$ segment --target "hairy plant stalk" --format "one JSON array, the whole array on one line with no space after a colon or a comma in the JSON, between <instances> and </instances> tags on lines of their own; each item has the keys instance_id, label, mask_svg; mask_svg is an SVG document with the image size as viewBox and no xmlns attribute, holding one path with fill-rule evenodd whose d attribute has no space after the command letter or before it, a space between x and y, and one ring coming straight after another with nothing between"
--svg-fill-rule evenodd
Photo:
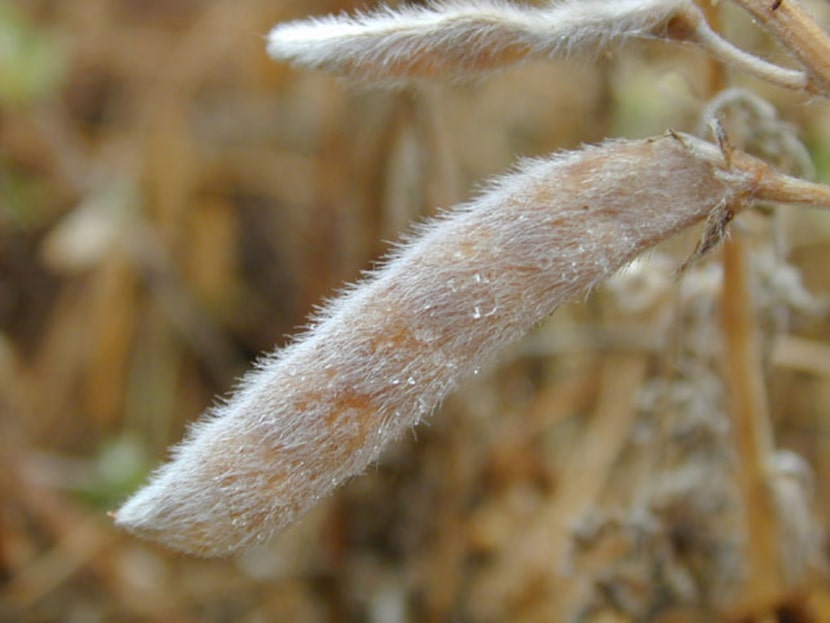
<instances>
[{"instance_id":1,"label":"hairy plant stalk","mask_svg":"<svg viewBox=\"0 0 830 623\"><path fill-rule=\"evenodd\" d=\"M711 28L700 12L696 11L687 11L684 16L692 27L684 31L679 29L680 36L676 36L679 41L687 40L699 45L715 58L733 67L774 85L793 90L805 90L815 92L819 91L806 72L800 70L785 68L763 60L735 46L720 36L716 31Z\"/></svg>"},{"instance_id":2,"label":"hairy plant stalk","mask_svg":"<svg viewBox=\"0 0 830 623\"><path fill-rule=\"evenodd\" d=\"M802 7L797 0L733 0L739 5L749 12L763 25L809 69L809 90L821 93L826 96L830 95L830 38Z\"/></svg>"},{"instance_id":3,"label":"hairy plant stalk","mask_svg":"<svg viewBox=\"0 0 830 623\"><path fill-rule=\"evenodd\" d=\"M378 270L328 304L301 339L261 362L227 403L210 411L174 452L172 461L158 470L148 484L115 513L118 525L174 548L201 555L222 555L266 539L272 532L290 524L349 477L361 472L392 441L432 411L450 390L564 302L578 297L640 253L724 204L743 206L758 198L830 205L830 190L779 175L761 161L741 153L722 153L717 147L686 135L674 134L643 140L622 140L521 164L517 171L496 181L485 194L424 226Z\"/></svg>"}]
</instances>

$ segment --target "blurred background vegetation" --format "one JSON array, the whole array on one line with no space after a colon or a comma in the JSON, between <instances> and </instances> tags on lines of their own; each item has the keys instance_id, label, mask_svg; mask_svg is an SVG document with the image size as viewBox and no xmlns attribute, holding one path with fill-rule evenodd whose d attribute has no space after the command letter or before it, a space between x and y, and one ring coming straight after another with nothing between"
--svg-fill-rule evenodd
<instances>
[{"instance_id":1,"label":"blurred background vegetation","mask_svg":"<svg viewBox=\"0 0 830 623\"><path fill-rule=\"evenodd\" d=\"M753 270L753 298L764 335L763 366L777 447L800 454L781 470L800 484L789 511L810 510L785 524L778 548L782 564L796 569L768 600L742 602L746 540L739 523L752 514L728 485L741 458L730 438L721 356L718 256L677 280L671 272L694 247L696 232L667 246L579 304L567 307L451 398L432 419L388 451L382 462L263 549L226 561L203 561L175 555L115 531L106 515L140 484L199 413L227 391L258 354L284 343L316 305L373 264L407 225L460 201L515 160L614 136L647 136L671 128L695 132L717 68L695 50L641 42L601 59L527 64L477 81L390 92L363 88L268 61L262 36L278 21L375 6L346 0L20 0L0 3L0 621L166 621L370 621L587 621L830 620L823 533L830 520L830 220L826 214L783 209L738 223ZM830 181L830 109L828 105L726 73L728 84L746 86L773 102L810 149L819 179ZM726 4L717 11L722 30L734 41L773 59L784 56L746 17ZM809 4L825 27L830 26L830 6L820 1Z\"/></svg>"}]
</instances>

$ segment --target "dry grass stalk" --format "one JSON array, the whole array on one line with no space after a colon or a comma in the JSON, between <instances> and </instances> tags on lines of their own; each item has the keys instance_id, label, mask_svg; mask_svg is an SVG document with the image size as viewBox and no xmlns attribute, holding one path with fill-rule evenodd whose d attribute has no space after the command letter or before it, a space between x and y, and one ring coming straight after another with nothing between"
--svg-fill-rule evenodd
<instances>
[{"instance_id":1,"label":"dry grass stalk","mask_svg":"<svg viewBox=\"0 0 830 623\"><path fill-rule=\"evenodd\" d=\"M554 560L556 565L562 565L572 541L574 528L597 506L602 492L623 449L630 440L631 431L637 415L637 399L647 375L647 357L638 354L610 357L603 363L599 398L582 443L576 447L562 469L560 485L553 500L527 530L536 530L540 540L530 539L522 545L527 549L522 554L531 569L542 577ZM564 591L557 607L566 612L577 609L579 591ZM547 541L544 547L539 547L542 538Z\"/></svg>"},{"instance_id":2,"label":"dry grass stalk","mask_svg":"<svg viewBox=\"0 0 830 623\"><path fill-rule=\"evenodd\" d=\"M784 572L788 556L781 548L789 518L799 514L795 506L785 513L776 507L776 495L780 485L774 474L776 454L761 351L762 334L756 317L744 240L738 235L725 245L723 256L724 282L721 307L724 339L723 358L730 399L729 413L738 458L735 470L745 516L743 522L746 538L747 579L743 588L742 602L735 610L766 611L784 599L799 575ZM736 129L731 135L744 147L763 154L768 159L786 168L794 167L812 174L810 158L789 127L778 119L774 108L753 94L737 89L727 89L714 97L704 112L719 143L729 149L725 130L718 119L722 117ZM723 218L724 228L731 216L731 210Z\"/></svg>"},{"instance_id":3,"label":"dry grass stalk","mask_svg":"<svg viewBox=\"0 0 830 623\"><path fill-rule=\"evenodd\" d=\"M580 295L651 246L703 218L723 203L739 208L758 199L830 205L830 189L778 174L763 162L738 151L725 156L716 146L673 132L658 138L616 141L522 164L517 172L495 182L485 194L425 226L380 269L327 306L302 339L260 364L227 403L213 410L176 451L172 462L158 470L150 484L119 509L115 520L125 528L178 549L202 555L222 555L261 541L296 519L344 480L362 471L387 444L426 416L459 381L485 365L504 345L516 339L561 304Z\"/></svg>"},{"instance_id":4,"label":"dry grass stalk","mask_svg":"<svg viewBox=\"0 0 830 623\"><path fill-rule=\"evenodd\" d=\"M750 569L746 598L754 607L779 598L784 585L776 546L780 542L779 521L770 481L774 443L759 350L759 332L754 312L751 306L744 255L746 250L738 237L725 244L724 257L725 282L741 296L725 292L722 303L724 334L727 344L725 350L726 369L730 390L730 413L738 457L737 474L747 515L746 527L749 546L746 552Z\"/></svg>"}]
</instances>

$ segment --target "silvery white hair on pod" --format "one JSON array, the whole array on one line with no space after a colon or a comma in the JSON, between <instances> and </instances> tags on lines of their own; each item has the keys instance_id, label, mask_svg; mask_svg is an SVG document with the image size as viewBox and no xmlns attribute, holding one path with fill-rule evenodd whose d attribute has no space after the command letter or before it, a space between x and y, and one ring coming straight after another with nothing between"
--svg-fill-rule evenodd
<instances>
[{"instance_id":1,"label":"silvery white hair on pod","mask_svg":"<svg viewBox=\"0 0 830 623\"><path fill-rule=\"evenodd\" d=\"M352 77L393 83L407 79L433 77L456 77L489 71L531 57L558 57L587 52L595 57L609 46L630 37L640 37L662 34L671 18L681 11L696 11L691 0L570 0L539 8L518 5L494 0L433 2L426 7L385 8L351 17L345 14L278 24L268 35L267 50L273 58Z\"/></svg>"},{"instance_id":2,"label":"silvery white hair on pod","mask_svg":"<svg viewBox=\"0 0 830 623\"><path fill-rule=\"evenodd\" d=\"M423 418L462 380L566 301L578 297L651 246L724 205L740 206L754 198L827 202L827 190L776 174L760 161L740 153L723 154L714 146L689 136L673 133L658 138L614 141L548 158L525 161L477 198L424 225L382 267L331 302L297 341L265 360L243 380L235 395L196 424L171 458L115 515L116 523L137 534L198 555L224 555L268 538L272 533L294 521L346 479L361 472L388 444Z\"/></svg>"}]
</instances>

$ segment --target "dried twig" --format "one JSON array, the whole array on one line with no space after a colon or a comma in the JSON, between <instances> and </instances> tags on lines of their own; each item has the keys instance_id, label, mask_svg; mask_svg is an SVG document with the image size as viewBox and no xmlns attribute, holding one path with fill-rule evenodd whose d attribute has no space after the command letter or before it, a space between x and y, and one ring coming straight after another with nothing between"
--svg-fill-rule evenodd
<instances>
[{"instance_id":1,"label":"dried twig","mask_svg":"<svg viewBox=\"0 0 830 623\"><path fill-rule=\"evenodd\" d=\"M745 245L740 236L728 241L723 250L724 279L721 300L724 343L725 378L730 394L729 412L737 458L735 471L744 513L743 526L746 533L745 555L747 560L747 578L742 591L744 603L765 612L780 596L783 589L780 560L777 545L780 540L779 526L781 518L777 515L770 471L775 449L758 342L759 334L748 276L744 261ZM754 135L784 133L773 107L756 96L738 89L727 89L713 96L702 115L723 151L732 153L735 148L728 139L720 117L727 112L740 112L753 120L738 137L741 142L747 141L750 132ZM734 213L728 205L721 223L708 228L718 243L724 239L725 226ZM776 153L781 156L781 145L776 145Z\"/></svg>"},{"instance_id":2,"label":"dried twig","mask_svg":"<svg viewBox=\"0 0 830 623\"><path fill-rule=\"evenodd\" d=\"M715 58L762 80L788 89L815 92L819 89L810 80L808 74L804 71L786 68L767 62L734 46L712 29L699 11L686 11L683 16L689 23L677 31L676 38L681 41L686 40L700 45Z\"/></svg>"},{"instance_id":3,"label":"dried twig","mask_svg":"<svg viewBox=\"0 0 830 623\"><path fill-rule=\"evenodd\" d=\"M726 372L730 390L730 412L738 457L737 474L745 509L748 547L746 551L750 578L745 592L747 601L757 609L760 603L767 607L780 596L783 586L779 557L779 521L770 482L772 461L775 449L758 343L760 333L752 307L742 241L737 237L724 247L724 283L730 289L724 292L722 303Z\"/></svg>"}]
</instances>

